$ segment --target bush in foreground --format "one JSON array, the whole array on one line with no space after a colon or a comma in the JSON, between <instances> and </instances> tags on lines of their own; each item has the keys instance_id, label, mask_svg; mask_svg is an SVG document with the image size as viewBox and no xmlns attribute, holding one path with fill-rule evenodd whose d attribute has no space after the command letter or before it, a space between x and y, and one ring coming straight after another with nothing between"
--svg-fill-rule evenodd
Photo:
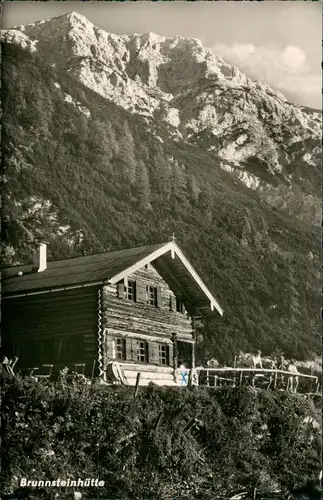
<instances>
[{"instance_id":1,"label":"bush in foreground","mask_svg":"<svg viewBox=\"0 0 323 500\"><path fill-rule=\"evenodd\" d=\"M72 499L74 489L82 491L83 499L165 499L177 496L191 495L195 499L209 499L243 490L271 491L292 489L319 475L320 467L319 430L308 417L316 418L313 400L306 396L281 392L254 391L250 388L221 388L217 389L197 388L159 388L153 385L140 389L135 402L133 388L117 387L66 385L18 378L3 385L2 412L2 493L38 499ZM98 478L106 482L103 488L58 488L28 489L19 487L21 478L44 480Z\"/></svg>"}]
</instances>

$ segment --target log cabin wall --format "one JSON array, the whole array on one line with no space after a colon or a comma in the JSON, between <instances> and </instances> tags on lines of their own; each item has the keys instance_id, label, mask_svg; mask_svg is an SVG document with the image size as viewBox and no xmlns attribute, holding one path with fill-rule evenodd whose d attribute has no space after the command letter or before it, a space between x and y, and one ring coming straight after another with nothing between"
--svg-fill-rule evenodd
<instances>
[{"instance_id":1,"label":"log cabin wall","mask_svg":"<svg viewBox=\"0 0 323 500\"><path fill-rule=\"evenodd\" d=\"M173 370L173 344L172 340L174 332L182 342L193 342L191 319L187 317L184 306L179 303L167 284L152 265L148 265L132 274L125 280L115 285L108 285L103 287L102 300L102 327L104 331L104 356L105 364L109 361L115 359L122 362L128 379L130 377L133 383L138 370L142 372L142 377L161 383L167 379L171 381ZM147 304L147 299L153 301L153 292L149 287L155 288L155 304ZM141 340L143 344L137 344ZM177 311L179 308L182 312Z\"/></svg>"},{"instance_id":2,"label":"log cabin wall","mask_svg":"<svg viewBox=\"0 0 323 500\"><path fill-rule=\"evenodd\" d=\"M18 356L17 369L23 369L47 363L54 364L54 373L67 366L73 370L76 363L85 363L85 374L91 374L93 363L97 356L98 316L98 287L85 287L87 288L74 289L7 299L2 301L2 330L3 352L8 356Z\"/></svg>"}]
</instances>

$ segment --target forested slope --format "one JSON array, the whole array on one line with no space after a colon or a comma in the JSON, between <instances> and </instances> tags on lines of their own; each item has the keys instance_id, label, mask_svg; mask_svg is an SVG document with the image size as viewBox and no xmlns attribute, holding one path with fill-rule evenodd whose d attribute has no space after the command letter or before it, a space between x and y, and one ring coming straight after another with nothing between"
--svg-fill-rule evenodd
<instances>
[{"instance_id":1,"label":"forested slope","mask_svg":"<svg viewBox=\"0 0 323 500\"><path fill-rule=\"evenodd\" d=\"M317 228L270 206L254 191L220 168L217 156L199 146L171 138L163 122L131 114L70 78L68 72L47 63L39 53L26 51L13 44L4 44L2 52L2 101L3 117L2 138L3 196L2 219L2 255L5 264L30 261L37 237L49 241L49 258L54 259L167 241L175 231L177 242L219 301L225 312L225 316L205 325L201 331L199 355L212 355L229 362L238 351L260 348L267 354L279 349L289 356L306 359L320 352L318 280L319 236Z\"/></svg>"}]
</instances>

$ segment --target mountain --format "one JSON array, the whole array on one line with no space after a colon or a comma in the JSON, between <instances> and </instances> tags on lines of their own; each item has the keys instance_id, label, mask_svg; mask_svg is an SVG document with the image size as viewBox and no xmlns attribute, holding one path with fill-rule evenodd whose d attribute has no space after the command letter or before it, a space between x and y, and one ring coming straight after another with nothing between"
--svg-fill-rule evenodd
<instances>
[{"instance_id":1,"label":"mountain","mask_svg":"<svg viewBox=\"0 0 323 500\"><path fill-rule=\"evenodd\" d=\"M97 28L81 15L73 13L2 32L3 181L2 253L5 264L30 260L35 240L40 237L49 241L50 258L59 258L168 240L174 230L179 243L225 309L225 318L204 325L201 331L200 354L215 355L223 359L232 358L238 349L260 348L266 353L281 350L287 355L304 359L320 352L318 325L318 223L320 215L320 112L287 102L282 94L261 83L252 80L202 46L199 40L181 37L167 38L155 34L113 35Z\"/></svg>"},{"instance_id":2,"label":"mountain","mask_svg":"<svg viewBox=\"0 0 323 500\"><path fill-rule=\"evenodd\" d=\"M304 218L320 220L320 204L311 188L320 186L320 175L317 168L320 162L321 113L317 111L294 105L286 100L282 94L269 88L266 84L255 82L204 47L199 40L181 37L167 38L151 33L143 35L114 35L97 28L84 17L76 13L66 15L10 30L5 33L5 39L11 40L32 51L39 51L46 55L46 61L62 71L66 71L75 80L126 110L146 118L152 128L157 120L165 123L170 135L213 152L221 159L221 168L233 173L250 188L262 191L263 198L271 204ZM295 197L292 187L299 187Z\"/></svg>"}]
</instances>

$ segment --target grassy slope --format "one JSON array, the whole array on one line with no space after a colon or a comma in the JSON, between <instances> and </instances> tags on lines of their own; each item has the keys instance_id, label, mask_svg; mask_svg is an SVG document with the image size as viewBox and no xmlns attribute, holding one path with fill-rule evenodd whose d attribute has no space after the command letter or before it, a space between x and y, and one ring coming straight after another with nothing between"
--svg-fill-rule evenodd
<instances>
[{"instance_id":1,"label":"grassy slope","mask_svg":"<svg viewBox=\"0 0 323 500\"><path fill-rule=\"evenodd\" d=\"M142 120L107 102L99 96L71 80L67 74L49 66L37 56L11 46L5 46L3 50L2 97L4 118L2 139L3 165L7 182L4 186L2 240L16 249L16 256L21 261L28 261L31 257L34 235L49 239L50 257L55 258L164 241L175 231L178 242L226 311L224 317L204 326L199 353L205 355L211 354L230 361L239 349L248 350L258 347L266 354L280 348L287 355L303 359L321 351L318 330L317 258L318 236L316 229L281 214L263 203L258 196L218 167L217 157L197 147L172 141L162 125L144 125ZM57 209L62 223L69 223L73 230L82 229L85 240L71 247L62 239L57 239L48 217L27 217L23 207L16 204L32 195L51 200ZM88 108L92 114L90 120L74 106L64 102L64 92ZM154 126L156 134L162 138L163 144L150 132ZM315 255L312 261L308 256L310 250ZM53 82L59 82L61 88L57 89Z\"/></svg>"}]
</instances>

